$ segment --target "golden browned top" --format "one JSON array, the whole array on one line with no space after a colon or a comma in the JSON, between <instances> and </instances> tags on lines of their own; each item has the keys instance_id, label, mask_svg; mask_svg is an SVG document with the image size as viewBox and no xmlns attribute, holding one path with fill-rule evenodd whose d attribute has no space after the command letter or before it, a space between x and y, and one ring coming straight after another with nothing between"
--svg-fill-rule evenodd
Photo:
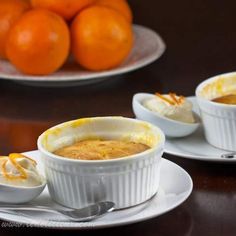
<instances>
[{"instance_id":1,"label":"golden browned top","mask_svg":"<svg viewBox=\"0 0 236 236\"><path fill-rule=\"evenodd\" d=\"M54 154L64 157L71 158L71 159L90 160L107 160L112 159L129 156L135 154L142 152L150 148L150 147L144 144L134 142L130 141L114 140L98 140L92 139L94 140L85 140L79 141L73 144L59 149L54 152Z\"/></svg>"},{"instance_id":2,"label":"golden browned top","mask_svg":"<svg viewBox=\"0 0 236 236\"><path fill-rule=\"evenodd\" d=\"M236 94L230 94L228 95L223 96L213 99L212 101L219 103L229 104L232 105L236 105Z\"/></svg>"}]
</instances>

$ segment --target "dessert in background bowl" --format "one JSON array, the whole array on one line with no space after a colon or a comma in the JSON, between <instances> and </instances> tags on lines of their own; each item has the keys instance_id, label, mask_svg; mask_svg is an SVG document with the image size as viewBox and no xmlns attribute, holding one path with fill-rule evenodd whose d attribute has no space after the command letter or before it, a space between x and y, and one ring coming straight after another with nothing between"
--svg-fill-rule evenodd
<instances>
[{"instance_id":1,"label":"dessert in background bowl","mask_svg":"<svg viewBox=\"0 0 236 236\"><path fill-rule=\"evenodd\" d=\"M218 97L213 99L212 101L215 102L227 104L232 105L236 105L236 90L232 92L230 92L230 94Z\"/></svg>"},{"instance_id":2,"label":"dessert in background bowl","mask_svg":"<svg viewBox=\"0 0 236 236\"><path fill-rule=\"evenodd\" d=\"M44 162L46 177L48 181L48 186L51 197L57 202L68 207L79 208L100 201L111 201L115 203L117 209L129 207L139 204L149 199L157 192L159 185L159 181L160 163L164 145L165 137L160 129L146 122L140 121L133 119L121 117L96 117L92 118L85 118L67 122L51 128L43 133L38 140L38 147L41 153Z\"/></svg>"},{"instance_id":3,"label":"dessert in background bowl","mask_svg":"<svg viewBox=\"0 0 236 236\"><path fill-rule=\"evenodd\" d=\"M139 93L134 95L133 100L133 110L135 114L138 119L150 122L155 125L161 128L168 137L183 137L191 134L198 128L199 124L199 118L197 114L192 111L192 103L182 96L178 96L174 93L162 95L158 93L154 94L143 93Z\"/></svg>"},{"instance_id":4,"label":"dessert in background bowl","mask_svg":"<svg viewBox=\"0 0 236 236\"><path fill-rule=\"evenodd\" d=\"M8 156L0 156L0 167L1 165L0 174L0 202L9 203L22 203L27 202L32 200L40 194L46 186L46 182L44 178L38 171L36 167L37 164L36 161L24 155L17 153L13 153Z\"/></svg>"},{"instance_id":5,"label":"dessert in background bowl","mask_svg":"<svg viewBox=\"0 0 236 236\"><path fill-rule=\"evenodd\" d=\"M236 72L232 72L215 76L204 81L197 87L196 92L197 100L200 108L202 120L204 128L205 137L210 144L218 148L230 151L236 151L236 104L235 100L236 94Z\"/></svg>"},{"instance_id":6,"label":"dessert in background bowl","mask_svg":"<svg viewBox=\"0 0 236 236\"><path fill-rule=\"evenodd\" d=\"M160 115L173 120L182 122L187 123L195 123L194 115L193 115L191 102L185 99L186 98L182 96L178 96L174 93L171 93L163 95L159 94L160 93L155 93L155 97L143 101L143 105L150 110L154 112L156 112Z\"/></svg>"}]
</instances>

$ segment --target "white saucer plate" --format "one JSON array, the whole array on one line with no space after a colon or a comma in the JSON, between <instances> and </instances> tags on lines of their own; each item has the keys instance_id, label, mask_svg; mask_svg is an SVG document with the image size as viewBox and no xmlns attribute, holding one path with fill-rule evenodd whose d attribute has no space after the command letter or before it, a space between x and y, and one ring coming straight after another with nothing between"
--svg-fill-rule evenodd
<instances>
[{"instance_id":1,"label":"white saucer plate","mask_svg":"<svg viewBox=\"0 0 236 236\"><path fill-rule=\"evenodd\" d=\"M94 72L86 70L78 66L75 62L71 61L67 63L57 72L51 75L45 76L35 76L25 75L16 70L15 67L8 62L0 59L0 78L2 79L11 80L25 84L36 86L47 86L51 87L66 86L72 86L81 85L100 82L100 81L129 72L145 66L153 62L161 56L164 52L166 47L164 42L160 36L154 31L150 29L143 26L138 25L134 25L133 28L135 39L134 46L130 54L124 63L118 67L110 70L99 72Z\"/></svg>"},{"instance_id":2,"label":"white saucer plate","mask_svg":"<svg viewBox=\"0 0 236 236\"><path fill-rule=\"evenodd\" d=\"M229 163L236 162L235 158L230 159L222 158L221 155L224 154L229 153L229 152L214 147L207 142L204 136L204 132L201 124L197 131L192 134L189 136L182 138L180 138L166 139L165 148L165 153L185 158L199 160L203 161L222 162ZM200 113L196 98L196 97L193 96L191 97L186 98L191 101L193 105L193 110L200 115Z\"/></svg>"},{"instance_id":3,"label":"white saucer plate","mask_svg":"<svg viewBox=\"0 0 236 236\"><path fill-rule=\"evenodd\" d=\"M126 209L115 211L108 214L91 222L80 223L70 222L58 222L48 221L43 215L37 216L32 215L30 218L13 214L0 213L0 219L7 221L16 223L20 225L35 226L35 227L59 229L93 229L117 226L126 225L147 220L163 214L177 207L187 199L192 191L193 183L192 185L192 180L188 173L180 167L172 162L162 158L161 167L161 172L160 189L156 195L150 200L138 206ZM43 193L31 203L38 205L55 206L56 204L51 200L47 189L45 189ZM34 159L38 162L38 168L40 172L43 172L42 162L40 159L40 153L36 151L24 153L28 156Z\"/></svg>"}]
</instances>

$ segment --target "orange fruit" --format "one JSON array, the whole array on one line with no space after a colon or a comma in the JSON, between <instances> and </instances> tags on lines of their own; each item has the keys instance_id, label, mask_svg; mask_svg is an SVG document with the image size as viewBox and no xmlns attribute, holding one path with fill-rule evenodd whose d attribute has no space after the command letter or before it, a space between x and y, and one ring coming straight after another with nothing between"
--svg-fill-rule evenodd
<instances>
[{"instance_id":1,"label":"orange fruit","mask_svg":"<svg viewBox=\"0 0 236 236\"><path fill-rule=\"evenodd\" d=\"M126 0L97 0L96 3L96 5L100 5L112 8L113 9L119 11L131 24L133 17L132 12L130 7Z\"/></svg>"},{"instance_id":2,"label":"orange fruit","mask_svg":"<svg viewBox=\"0 0 236 236\"><path fill-rule=\"evenodd\" d=\"M30 8L30 6L28 2L24 0L0 0L0 58L2 58L6 59L6 55L5 48L7 36L9 32L10 29L13 25L20 17L24 12Z\"/></svg>"},{"instance_id":3,"label":"orange fruit","mask_svg":"<svg viewBox=\"0 0 236 236\"><path fill-rule=\"evenodd\" d=\"M7 56L11 63L17 68L24 73L34 75L46 75L54 72L59 69L68 57L70 45L70 35L68 27L62 17L50 11L43 9L35 9L27 12L18 20L10 31L7 42L6 47Z\"/></svg>"},{"instance_id":4,"label":"orange fruit","mask_svg":"<svg viewBox=\"0 0 236 236\"><path fill-rule=\"evenodd\" d=\"M131 24L125 19L125 17L116 11L102 6L92 6L81 11L74 20L71 27L72 52L77 62L87 69L97 71L109 69L117 66L123 62L131 50L133 43L133 36Z\"/></svg>"},{"instance_id":5,"label":"orange fruit","mask_svg":"<svg viewBox=\"0 0 236 236\"><path fill-rule=\"evenodd\" d=\"M62 16L64 19L69 20L73 18L76 14L84 8L95 2L95 0L31 0L31 3L33 7L36 7L45 8L49 10L53 11Z\"/></svg>"}]
</instances>

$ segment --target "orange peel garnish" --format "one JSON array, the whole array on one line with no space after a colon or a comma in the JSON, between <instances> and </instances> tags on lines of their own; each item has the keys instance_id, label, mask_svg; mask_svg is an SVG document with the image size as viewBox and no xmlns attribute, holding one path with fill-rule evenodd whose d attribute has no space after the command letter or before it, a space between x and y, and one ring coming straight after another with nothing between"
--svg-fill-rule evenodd
<instances>
[{"instance_id":1,"label":"orange peel garnish","mask_svg":"<svg viewBox=\"0 0 236 236\"><path fill-rule=\"evenodd\" d=\"M168 103L172 105L175 105L175 103L169 99L160 94L161 93L156 92L155 95L157 96Z\"/></svg>"},{"instance_id":2,"label":"orange peel garnish","mask_svg":"<svg viewBox=\"0 0 236 236\"><path fill-rule=\"evenodd\" d=\"M2 168L4 177L10 180L25 179L27 179L27 174L22 166L16 162L16 159L19 158L25 158L29 160L34 164L36 165L37 164L34 160L19 153L10 153L8 157L9 160L12 164L17 170L19 173L19 175L11 175L7 173L6 166L7 160L5 160L2 164Z\"/></svg>"},{"instance_id":3,"label":"orange peel garnish","mask_svg":"<svg viewBox=\"0 0 236 236\"><path fill-rule=\"evenodd\" d=\"M179 96L179 99L178 96L174 93L169 93L169 95L171 99L168 98L164 96L157 92L154 94L159 97L161 99L165 101L171 105L178 105L182 104L185 98L184 96Z\"/></svg>"},{"instance_id":4,"label":"orange peel garnish","mask_svg":"<svg viewBox=\"0 0 236 236\"><path fill-rule=\"evenodd\" d=\"M179 105L180 104L178 99L177 98L175 93L169 93L169 95L176 104Z\"/></svg>"},{"instance_id":5,"label":"orange peel garnish","mask_svg":"<svg viewBox=\"0 0 236 236\"><path fill-rule=\"evenodd\" d=\"M14 159L19 158L25 158L29 160L36 165L37 165L37 162L34 160L20 153L12 153L8 155L10 156Z\"/></svg>"},{"instance_id":6,"label":"orange peel garnish","mask_svg":"<svg viewBox=\"0 0 236 236\"><path fill-rule=\"evenodd\" d=\"M185 98L184 96L180 96L179 98L179 102L182 103L184 102Z\"/></svg>"},{"instance_id":7,"label":"orange peel garnish","mask_svg":"<svg viewBox=\"0 0 236 236\"><path fill-rule=\"evenodd\" d=\"M2 165L3 173L4 177L10 180L23 179L27 179L27 175L23 168L17 163L16 163L14 159L9 158L10 161L13 165L18 171L21 174L19 175L12 175L8 174L6 170L6 166L7 160L5 162L4 161Z\"/></svg>"}]
</instances>

